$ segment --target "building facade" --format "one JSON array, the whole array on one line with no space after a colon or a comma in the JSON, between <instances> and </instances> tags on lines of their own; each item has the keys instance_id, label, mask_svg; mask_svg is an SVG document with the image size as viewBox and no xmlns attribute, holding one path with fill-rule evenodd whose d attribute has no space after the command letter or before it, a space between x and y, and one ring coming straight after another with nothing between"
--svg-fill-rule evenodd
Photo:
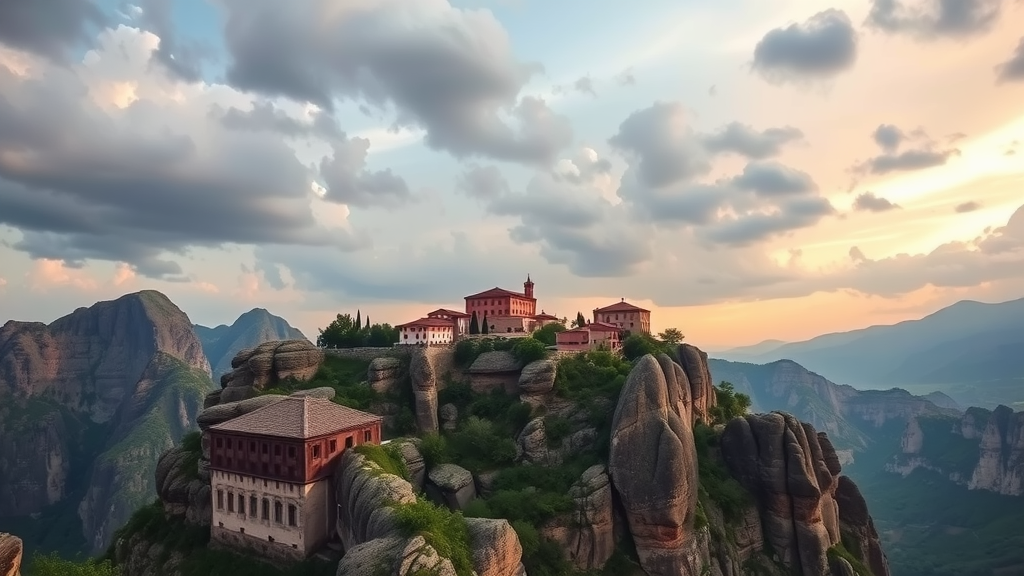
<instances>
[{"instance_id":1,"label":"building facade","mask_svg":"<svg viewBox=\"0 0 1024 576\"><path fill-rule=\"evenodd\" d=\"M454 328L454 333L456 337L460 335L468 333L469 329L471 315L466 313L442 308L428 313L425 317L433 319L440 319L449 320Z\"/></svg>"},{"instance_id":2,"label":"building facade","mask_svg":"<svg viewBox=\"0 0 1024 576\"><path fill-rule=\"evenodd\" d=\"M396 326L399 332L399 340L396 345L439 345L452 343L457 335L457 320L427 317L404 324Z\"/></svg>"},{"instance_id":3,"label":"building facade","mask_svg":"<svg viewBox=\"0 0 1024 576\"><path fill-rule=\"evenodd\" d=\"M212 514L211 539L229 547L253 550L269 558L303 559L323 545L334 532L334 498L330 478L338 460L345 450L364 443L379 443L381 439L381 417L338 405L326 399L307 397L290 397L212 427L207 431L210 455Z\"/></svg>"},{"instance_id":4,"label":"building facade","mask_svg":"<svg viewBox=\"0 0 1024 576\"><path fill-rule=\"evenodd\" d=\"M563 331L556 333L556 348L560 351L594 351L598 350L617 351L621 348L620 330L617 326L601 323L590 323L585 326Z\"/></svg>"},{"instance_id":5,"label":"building facade","mask_svg":"<svg viewBox=\"0 0 1024 576\"><path fill-rule=\"evenodd\" d=\"M593 322L616 326L621 330L636 333L650 334L651 329L650 318L650 311L628 303L623 299L619 303L593 310Z\"/></svg>"},{"instance_id":6,"label":"building facade","mask_svg":"<svg viewBox=\"0 0 1024 576\"><path fill-rule=\"evenodd\" d=\"M486 318L488 332L498 335L512 333L530 333L548 323L558 321L556 317L545 312L537 313L537 300L534 293L534 283L528 275L523 292L515 292L497 287L465 297L465 312L469 317L476 316L481 329Z\"/></svg>"}]
</instances>

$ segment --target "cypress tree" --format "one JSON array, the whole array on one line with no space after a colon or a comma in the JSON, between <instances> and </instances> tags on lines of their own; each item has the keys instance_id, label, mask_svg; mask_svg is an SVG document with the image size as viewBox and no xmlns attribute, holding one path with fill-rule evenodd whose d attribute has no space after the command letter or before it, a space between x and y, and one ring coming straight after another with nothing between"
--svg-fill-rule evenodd
<instances>
[{"instance_id":1,"label":"cypress tree","mask_svg":"<svg viewBox=\"0 0 1024 576\"><path fill-rule=\"evenodd\" d=\"M471 317L469 329L469 334L474 335L480 333L479 323L476 311L473 311Z\"/></svg>"},{"instance_id":2,"label":"cypress tree","mask_svg":"<svg viewBox=\"0 0 1024 576\"><path fill-rule=\"evenodd\" d=\"M355 321L355 326L356 330L358 330L362 327L361 314L359 310L357 308L357 313Z\"/></svg>"},{"instance_id":3,"label":"cypress tree","mask_svg":"<svg viewBox=\"0 0 1024 576\"><path fill-rule=\"evenodd\" d=\"M577 327L581 327L585 326L586 322L586 321L584 317L581 312L578 311L576 319L576 325Z\"/></svg>"},{"instance_id":4,"label":"cypress tree","mask_svg":"<svg viewBox=\"0 0 1024 576\"><path fill-rule=\"evenodd\" d=\"M365 329L369 330L371 326L369 316L367 316L366 319L365 325Z\"/></svg>"},{"instance_id":5,"label":"cypress tree","mask_svg":"<svg viewBox=\"0 0 1024 576\"><path fill-rule=\"evenodd\" d=\"M486 311L483 316L483 323L481 331L481 334L487 334L489 333L489 329L487 316Z\"/></svg>"}]
</instances>

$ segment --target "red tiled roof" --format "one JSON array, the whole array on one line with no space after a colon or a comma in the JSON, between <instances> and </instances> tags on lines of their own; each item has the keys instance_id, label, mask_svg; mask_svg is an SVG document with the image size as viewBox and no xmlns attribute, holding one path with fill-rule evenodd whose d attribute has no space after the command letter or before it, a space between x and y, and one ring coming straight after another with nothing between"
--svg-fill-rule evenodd
<instances>
[{"instance_id":1,"label":"red tiled roof","mask_svg":"<svg viewBox=\"0 0 1024 576\"><path fill-rule=\"evenodd\" d=\"M441 308L434 311L428 313L427 316L428 318L433 316L442 315L448 315L456 318L463 317L470 317L470 315L463 312L446 309Z\"/></svg>"},{"instance_id":2,"label":"red tiled roof","mask_svg":"<svg viewBox=\"0 0 1024 576\"><path fill-rule=\"evenodd\" d=\"M536 300L536 298L528 298L522 293L511 291L497 287L485 291L465 297L466 300L485 298L493 298L510 296L530 300Z\"/></svg>"},{"instance_id":3,"label":"red tiled roof","mask_svg":"<svg viewBox=\"0 0 1024 576\"><path fill-rule=\"evenodd\" d=\"M614 326L610 324L599 322L593 322L586 327L592 331L601 332L617 332L621 330L621 328Z\"/></svg>"},{"instance_id":4,"label":"red tiled roof","mask_svg":"<svg viewBox=\"0 0 1024 576\"><path fill-rule=\"evenodd\" d=\"M396 328L413 327L452 327L453 323L451 319L431 318L422 318L417 320L403 324L397 325Z\"/></svg>"},{"instance_id":5,"label":"red tiled roof","mask_svg":"<svg viewBox=\"0 0 1024 576\"><path fill-rule=\"evenodd\" d=\"M289 397L246 414L211 427L214 431L235 432L267 436L302 439L313 438L382 421L381 417L336 404L326 399L306 396L304 397Z\"/></svg>"},{"instance_id":6,"label":"red tiled roof","mask_svg":"<svg viewBox=\"0 0 1024 576\"><path fill-rule=\"evenodd\" d=\"M544 319L557 320L559 319L555 316L550 314L544 313L540 313L542 314L537 314L532 317L535 319Z\"/></svg>"},{"instance_id":7,"label":"red tiled roof","mask_svg":"<svg viewBox=\"0 0 1024 576\"><path fill-rule=\"evenodd\" d=\"M650 311L628 303L621 301L620 302L601 308L595 309L594 312L599 313L631 312L635 311L646 312L650 312Z\"/></svg>"},{"instance_id":8,"label":"red tiled roof","mask_svg":"<svg viewBox=\"0 0 1024 576\"><path fill-rule=\"evenodd\" d=\"M586 333L590 331L585 327L578 327L580 328L569 329L562 331L556 332L556 338L563 334L582 333Z\"/></svg>"}]
</instances>

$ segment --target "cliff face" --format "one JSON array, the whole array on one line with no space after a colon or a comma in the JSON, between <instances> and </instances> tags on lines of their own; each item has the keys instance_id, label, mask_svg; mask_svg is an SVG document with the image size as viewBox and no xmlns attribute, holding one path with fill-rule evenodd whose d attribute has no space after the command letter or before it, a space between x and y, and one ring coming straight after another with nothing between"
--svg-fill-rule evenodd
<instances>
[{"instance_id":1,"label":"cliff face","mask_svg":"<svg viewBox=\"0 0 1024 576\"><path fill-rule=\"evenodd\" d=\"M18 576L20 571L20 567L22 560L23 549L21 540L14 536L4 533L0 533L0 576Z\"/></svg>"},{"instance_id":2,"label":"cliff face","mask_svg":"<svg viewBox=\"0 0 1024 576\"><path fill-rule=\"evenodd\" d=\"M991 411L980 408L970 408L960 417L943 416L917 417L909 420L901 438L901 450L886 466L888 470L905 476L920 468L937 472L952 481L972 489L986 490L1000 494L1017 496L1024 495L1024 412L1015 412L1004 405Z\"/></svg>"},{"instance_id":3,"label":"cliff face","mask_svg":"<svg viewBox=\"0 0 1024 576\"><path fill-rule=\"evenodd\" d=\"M183 431L191 426L203 395L210 389L209 366L187 316L159 292L145 291L78 310L47 325L10 321L0 328L0 516L20 516L41 512L45 507L72 499L82 499L77 509L90 550L105 548L112 529L124 523L140 502L153 498L152 470L160 453L180 438Z\"/></svg>"}]
</instances>

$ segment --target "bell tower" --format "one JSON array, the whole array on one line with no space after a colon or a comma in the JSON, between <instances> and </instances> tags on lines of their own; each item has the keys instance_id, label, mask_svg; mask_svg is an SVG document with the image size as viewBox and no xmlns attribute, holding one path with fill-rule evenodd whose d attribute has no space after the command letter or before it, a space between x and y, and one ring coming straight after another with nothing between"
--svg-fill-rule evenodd
<instances>
[{"instance_id":1,"label":"bell tower","mask_svg":"<svg viewBox=\"0 0 1024 576\"><path fill-rule=\"evenodd\" d=\"M529 273L527 279L524 283L524 295L528 298L534 298L534 284L530 278Z\"/></svg>"}]
</instances>

